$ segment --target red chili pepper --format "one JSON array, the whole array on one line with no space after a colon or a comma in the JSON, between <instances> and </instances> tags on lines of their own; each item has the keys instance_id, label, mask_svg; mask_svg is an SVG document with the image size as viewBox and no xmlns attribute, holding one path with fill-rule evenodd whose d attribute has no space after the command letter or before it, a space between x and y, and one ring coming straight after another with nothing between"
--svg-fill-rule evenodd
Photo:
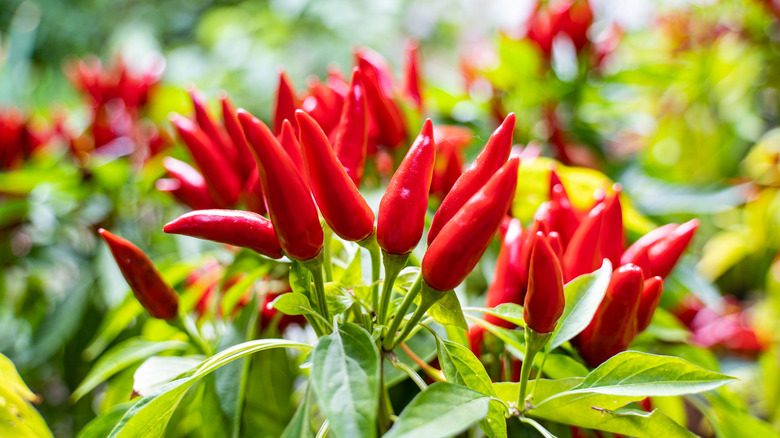
<instances>
[{"instance_id":1,"label":"red chili pepper","mask_svg":"<svg viewBox=\"0 0 780 438\"><path fill-rule=\"evenodd\" d=\"M606 199L599 245L601 257L609 259L613 267L619 266L622 253L624 249L624 231L622 213L619 197L621 190L620 186L616 184L614 190L616 191Z\"/></svg>"},{"instance_id":2,"label":"red chili pepper","mask_svg":"<svg viewBox=\"0 0 780 438\"><path fill-rule=\"evenodd\" d=\"M193 209L216 208L216 203L212 197L205 180L199 172L188 164L184 162L171 157L165 157L163 160L163 165L166 170L174 179L177 184L173 185L167 184L158 184L158 190L171 192L174 196L186 205Z\"/></svg>"},{"instance_id":3,"label":"red chili pepper","mask_svg":"<svg viewBox=\"0 0 780 438\"><path fill-rule=\"evenodd\" d=\"M237 151L239 159L239 166L244 177L249 176L256 168L256 164L236 115L236 110L227 93L222 92L218 95L222 108L222 112L223 124L233 143Z\"/></svg>"},{"instance_id":4,"label":"red chili pepper","mask_svg":"<svg viewBox=\"0 0 780 438\"><path fill-rule=\"evenodd\" d=\"M374 232L374 214L335 156L326 136L315 120L309 115L298 109L296 116L299 128L301 143L305 152L307 169L314 196L325 220L334 232L342 238L349 241L362 241Z\"/></svg>"},{"instance_id":5,"label":"red chili pepper","mask_svg":"<svg viewBox=\"0 0 780 438\"><path fill-rule=\"evenodd\" d=\"M308 188L309 185L306 176L306 168L302 152L301 146L295 133L292 122L289 120L285 120L282 124L282 129L279 140L282 147L290 158L303 179ZM295 126L298 127L298 122L296 121Z\"/></svg>"},{"instance_id":6,"label":"red chili pepper","mask_svg":"<svg viewBox=\"0 0 780 438\"><path fill-rule=\"evenodd\" d=\"M643 276L640 268L630 264L621 267L613 272L606 294L589 326L579 335L578 340L580 354L590 366L596 367L614 355L625 350L630 344L636 333L638 324L637 317L643 286Z\"/></svg>"},{"instance_id":7,"label":"red chili pepper","mask_svg":"<svg viewBox=\"0 0 780 438\"><path fill-rule=\"evenodd\" d=\"M211 115L208 111L202 97L194 87L189 92L193 104L195 115L195 119L199 127L206 133L218 150L220 150L229 163L236 171L240 171L238 151L227 132L220 126L216 123Z\"/></svg>"},{"instance_id":8,"label":"red chili pepper","mask_svg":"<svg viewBox=\"0 0 780 438\"><path fill-rule=\"evenodd\" d=\"M520 256L519 266L523 269L520 271L521 277L521 285L523 300L527 290L529 269L535 234L540 231L544 233L548 232L547 224L536 217L533 222L523 234L523 241Z\"/></svg>"},{"instance_id":9,"label":"red chili pepper","mask_svg":"<svg viewBox=\"0 0 780 438\"><path fill-rule=\"evenodd\" d=\"M318 255L323 246L324 238L316 208L304 180L273 134L264 123L247 112L239 108L237 115L258 164L260 180L265 192L266 203L279 243L287 256L301 261L310 260Z\"/></svg>"},{"instance_id":10,"label":"red chili pepper","mask_svg":"<svg viewBox=\"0 0 780 438\"><path fill-rule=\"evenodd\" d=\"M586 274L595 271L601 264L601 257L599 246L600 235L605 208L604 204L599 204L591 210L586 218L581 222L566 249L564 253L563 264L565 272L565 281L567 282L580 275Z\"/></svg>"},{"instance_id":11,"label":"red chili pepper","mask_svg":"<svg viewBox=\"0 0 780 438\"><path fill-rule=\"evenodd\" d=\"M317 77L313 76L307 80L307 86L309 89L309 94L304 100L301 107L304 111L314 118L324 131L328 133L337 125L343 104L343 98L324 84L320 82Z\"/></svg>"},{"instance_id":12,"label":"red chili pepper","mask_svg":"<svg viewBox=\"0 0 780 438\"><path fill-rule=\"evenodd\" d=\"M381 80L377 75L377 69L372 66L362 57L358 57L358 65L362 75L363 84L365 89L367 105L370 109L370 116L379 127L378 139L383 145L392 148L397 147L406 137L407 128L401 111L397 104L390 95L385 93L381 84Z\"/></svg>"},{"instance_id":13,"label":"red chili pepper","mask_svg":"<svg viewBox=\"0 0 780 438\"><path fill-rule=\"evenodd\" d=\"M558 320L563 312L565 303L562 272L559 260L542 232L537 232L533 238L534 242L529 271L529 279L527 292L525 297L523 314L526 325L537 333L550 333L554 330Z\"/></svg>"},{"instance_id":14,"label":"red chili pepper","mask_svg":"<svg viewBox=\"0 0 780 438\"><path fill-rule=\"evenodd\" d=\"M363 84L359 69L354 68L339 122L336 128L333 146L333 150L355 186L359 186L364 172L367 150L368 128L367 107Z\"/></svg>"},{"instance_id":15,"label":"red chili pepper","mask_svg":"<svg viewBox=\"0 0 780 438\"><path fill-rule=\"evenodd\" d=\"M664 238L676 228L678 224L666 224L651 231L641 237L625 250L625 251L621 257L621 264L633 263L643 267L646 266L636 262L643 252L646 254L653 245ZM646 268L644 272L649 272Z\"/></svg>"},{"instance_id":16,"label":"red chili pepper","mask_svg":"<svg viewBox=\"0 0 780 438\"><path fill-rule=\"evenodd\" d=\"M230 206L236 202L240 194L241 184L231 165L204 132L191 121L177 114L173 114L170 118L171 122L175 125L182 139L189 150L205 179L214 200L221 206Z\"/></svg>"},{"instance_id":17,"label":"red chili pepper","mask_svg":"<svg viewBox=\"0 0 780 438\"><path fill-rule=\"evenodd\" d=\"M170 320L176 317L178 312L178 295L163 279L152 262L142 250L132 243L101 228L98 232L108 245L116 262L134 294L137 299L152 317L166 320Z\"/></svg>"},{"instance_id":18,"label":"red chili pepper","mask_svg":"<svg viewBox=\"0 0 780 438\"><path fill-rule=\"evenodd\" d=\"M379 245L387 254L405 254L411 252L417 245L422 236L424 228L424 219L427 208L435 154L432 122L427 118L421 131L388 184L385 194L380 202L377 225L377 238Z\"/></svg>"},{"instance_id":19,"label":"red chili pepper","mask_svg":"<svg viewBox=\"0 0 780 438\"><path fill-rule=\"evenodd\" d=\"M517 184L517 170L520 161L516 158L512 158L474 195L442 229L439 236L427 250L422 261L421 270L424 281L435 290L446 291L454 288L461 283L472 270L484 253L499 227L506 212L514 197Z\"/></svg>"},{"instance_id":20,"label":"red chili pepper","mask_svg":"<svg viewBox=\"0 0 780 438\"><path fill-rule=\"evenodd\" d=\"M255 168L248 177L243 189L244 199L247 209L256 213L263 215L267 213L267 208L265 202L265 197L264 192L257 167Z\"/></svg>"},{"instance_id":21,"label":"red chili pepper","mask_svg":"<svg viewBox=\"0 0 780 438\"><path fill-rule=\"evenodd\" d=\"M430 246L438 234L448 222L460 209L492 176L507 160L511 151L512 139L515 123L515 113L510 113L502 123L493 133L482 151L471 165L462 173L437 211L432 221L427 240Z\"/></svg>"},{"instance_id":22,"label":"red chili pepper","mask_svg":"<svg viewBox=\"0 0 780 438\"><path fill-rule=\"evenodd\" d=\"M637 333L644 331L650 324L661 297L663 290L663 278L656 276L644 280L640 302L637 314Z\"/></svg>"},{"instance_id":23,"label":"red chili pepper","mask_svg":"<svg viewBox=\"0 0 780 438\"><path fill-rule=\"evenodd\" d=\"M650 271L649 275L665 277L671 272L691 241L699 225L698 219L694 219L680 225L676 228L664 238L653 245L649 250L648 254L650 261Z\"/></svg>"},{"instance_id":24,"label":"red chili pepper","mask_svg":"<svg viewBox=\"0 0 780 438\"><path fill-rule=\"evenodd\" d=\"M558 257L559 261L563 259L564 247L562 243L562 240L559 233L555 231L551 231L546 237L547 237L548 242L556 255Z\"/></svg>"},{"instance_id":25,"label":"red chili pepper","mask_svg":"<svg viewBox=\"0 0 780 438\"><path fill-rule=\"evenodd\" d=\"M163 227L163 231L170 234L179 234L213 241L226 244L248 248L262 255L272 258L277 259L282 257L281 249L270 220L256 213L245 211L212 209L189 212L170 222Z\"/></svg>"},{"instance_id":26,"label":"red chili pepper","mask_svg":"<svg viewBox=\"0 0 780 438\"><path fill-rule=\"evenodd\" d=\"M290 80L284 70L279 71L279 84L278 86L273 117L274 134L277 135L281 134L282 124L285 119L290 120L296 133L297 133L297 125L294 124L294 112L301 107L301 103Z\"/></svg>"},{"instance_id":27,"label":"red chili pepper","mask_svg":"<svg viewBox=\"0 0 780 438\"><path fill-rule=\"evenodd\" d=\"M513 218L510 222L504 236L495 266L494 276L486 295L485 307L492 308L504 303L513 303L522 305L525 288L522 280L525 267L520 265L521 261L521 253L524 241L522 225L519 219ZM514 324L492 315L486 313L485 321L504 328L514 328Z\"/></svg>"},{"instance_id":28,"label":"red chili pepper","mask_svg":"<svg viewBox=\"0 0 780 438\"><path fill-rule=\"evenodd\" d=\"M422 95L420 89L420 75L418 63L418 55L419 43L416 41L411 39L407 41L405 49L406 55L404 90L407 96L413 101L415 106L419 112L423 112L423 106Z\"/></svg>"},{"instance_id":29,"label":"red chili pepper","mask_svg":"<svg viewBox=\"0 0 780 438\"><path fill-rule=\"evenodd\" d=\"M578 216L573 207L566 191L560 179L555 171L551 169L550 178L550 201L549 208L552 228L560 233L564 244L567 245L573 236L580 222Z\"/></svg>"}]
</instances>

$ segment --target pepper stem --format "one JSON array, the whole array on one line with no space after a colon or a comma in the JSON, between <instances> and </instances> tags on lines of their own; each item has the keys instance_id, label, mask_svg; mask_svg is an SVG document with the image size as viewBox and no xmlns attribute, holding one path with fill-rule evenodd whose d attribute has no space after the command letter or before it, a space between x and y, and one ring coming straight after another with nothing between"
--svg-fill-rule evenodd
<instances>
[{"instance_id":1,"label":"pepper stem","mask_svg":"<svg viewBox=\"0 0 780 438\"><path fill-rule=\"evenodd\" d=\"M531 369L533 366L533 360L536 354L543 349L551 337L553 332L545 333L538 333L529 327L525 327L525 332L526 350L521 369L520 386L517 402L518 410L525 413L526 407L526 397L527 385Z\"/></svg>"},{"instance_id":2,"label":"pepper stem","mask_svg":"<svg viewBox=\"0 0 780 438\"><path fill-rule=\"evenodd\" d=\"M300 262L311 272L314 284L314 292L315 304L319 313L326 321L330 321L330 318L325 295L324 283L322 270L323 262L323 252L320 252L317 256L309 260Z\"/></svg>"},{"instance_id":3,"label":"pepper stem","mask_svg":"<svg viewBox=\"0 0 780 438\"><path fill-rule=\"evenodd\" d=\"M405 265L409 257L409 253L400 255L387 253L382 250L382 260L385 271L385 278L383 282L381 297L381 302L378 308L378 324L385 325L387 316L388 309L393 293L393 286L398 275Z\"/></svg>"},{"instance_id":4,"label":"pepper stem","mask_svg":"<svg viewBox=\"0 0 780 438\"><path fill-rule=\"evenodd\" d=\"M376 233L372 231L372 234L357 244L369 251L371 259L372 277L372 307L376 312L379 304L378 282L380 275L380 249L376 237Z\"/></svg>"},{"instance_id":5,"label":"pepper stem","mask_svg":"<svg viewBox=\"0 0 780 438\"><path fill-rule=\"evenodd\" d=\"M411 317L406 323L400 336L396 337L392 347L394 348L404 342L411 332L422 318L430 307L438 301L447 291L439 291L432 288L423 280L421 290L422 294L421 298L421 302Z\"/></svg>"},{"instance_id":6,"label":"pepper stem","mask_svg":"<svg viewBox=\"0 0 780 438\"><path fill-rule=\"evenodd\" d=\"M331 244L333 232L330 227L326 224L324 224L323 229L324 238L323 243L323 248L324 260L323 265L325 277L325 281L328 282L333 281L332 265L331 260L332 256L331 251Z\"/></svg>"},{"instance_id":7,"label":"pepper stem","mask_svg":"<svg viewBox=\"0 0 780 438\"><path fill-rule=\"evenodd\" d=\"M404 316L409 309L415 298L419 293L422 287L422 275L420 274L415 281L407 293L398 309L397 310L389 328L383 340L383 349L387 351L391 351L394 345L395 335L402 321Z\"/></svg>"}]
</instances>

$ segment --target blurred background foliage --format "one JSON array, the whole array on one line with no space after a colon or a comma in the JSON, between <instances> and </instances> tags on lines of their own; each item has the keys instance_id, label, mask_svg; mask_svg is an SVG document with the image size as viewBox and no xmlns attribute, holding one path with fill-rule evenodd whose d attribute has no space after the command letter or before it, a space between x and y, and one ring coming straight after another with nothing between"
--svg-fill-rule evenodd
<instances>
[{"instance_id":1,"label":"blurred background foliage","mask_svg":"<svg viewBox=\"0 0 780 438\"><path fill-rule=\"evenodd\" d=\"M680 222L698 216L703 223L693 253L668 283L663 306L674 311L690 291L708 306L727 308L720 296L736 296L740 320L755 328L766 349L746 355L716 349L721 367L740 375L745 383L735 386L749 411L779 426L780 355L777 350L780 315L780 236L780 157L780 8L771 0L726 0L710 2L592 0L593 19L584 47L561 34L550 38L549 48L527 34L536 2L443 0L421 2L338 0L208 1L0 0L0 107L15 107L32 116L32 124L83 132L90 123L88 105L62 72L67 60L98 54L106 66L120 57L131 71L144 72L165 56L165 73L141 115L171 134L166 118L171 111L192 112L185 87L194 82L211 102L221 88L239 105L268 121L281 66L300 90L311 74L323 79L330 65L348 73L356 46L371 47L384 55L397 72L401 67L406 37L420 41L427 115L437 123L454 123L472 128L475 138L465 152L467 161L474 157L497 122L510 110L519 116L514 139L566 164L598 169L561 172L567 183L581 181L574 200L584 207L607 178L621 183L636 212L632 229L637 236L655 223ZM33 154L21 169L0 171L0 351L11 359L32 390L43 397L38 407L56 436L73 436L97 414L113 408L126 394L117 390L85 396L74 404L68 399L101 353L111 345L141 334L151 339L156 328L126 310L127 330L105 328L106 322L127 308L127 286L94 231L103 226L139 244L182 290L192 290L183 278L211 256L226 265L241 257L213 245L161 235L160 226L183 209L153 184L164 172L159 159L139 160L129 154L89 156L86 160L73 159L66 147L50 148L43 154ZM544 172L526 168L526 192L513 209L526 222L542 198L536 197ZM493 271L488 262L468 280L469 295L478 302ZM686 357L709 365L713 353L691 348ZM268 413L278 427L291 408L279 405L284 412ZM140 362L115 377L127 385ZM292 386L291 373L274 377L282 385ZM268 377L267 361L258 361L258 375ZM178 145L170 155L187 156ZM418 128L422 119L415 118L410 131Z\"/></svg>"}]
</instances>

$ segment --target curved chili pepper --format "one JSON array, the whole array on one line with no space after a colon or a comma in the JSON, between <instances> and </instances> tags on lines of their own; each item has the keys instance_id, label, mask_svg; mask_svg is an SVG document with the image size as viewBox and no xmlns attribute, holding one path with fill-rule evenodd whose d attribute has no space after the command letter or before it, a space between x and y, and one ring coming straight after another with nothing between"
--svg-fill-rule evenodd
<instances>
[{"instance_id":1,"label":"curved chili pepper","mask_svg":"<svg viewBox=\"0 0 780 438\"><path fill-rule=\"evenodd\" d=\"M236 202L240 194L241 184L232 167L224 156L216 147L206 134L191 121L184 117L174 113L170 118L171 122L175 125L181 137L201 171L215 201L221 206L229 206Z\"/></svg>"},{"instance_id":2,"label":"curved chili pepper","mask_svg":"<svg viewBox=\"0 0 780 438\"><path fill-rule=\"evenodd\" d=\"M638 326L637 317L643 286L643 276L640 268L631 264L620 267L613 273L605 296L589 326L579 336L579 351L588 364L594 367L599 365L614 355L625 350L629 346L635 335Z\"/></svg>"},{"instance_id":3,"label":"curved chili pepper","mask_svg":"<svg viewBox=\"0 0 780 438\"><path fill-rule=\"evenodd\" d=\"M213 143L222 153L230 164L236 171L240 170L238 151L232 140L224 129L216 123L211 115L208 111L202 97L195 88L191 88L189 92L194 109L195 115L195 119L199 127L206 133Z\"/></svg>"},{"instance_id":4,"label":"curved chili pepper","mask_svg":"<svg viewBox=\"0 0 780 438\"><path fill-rule=\"evenodd\" d=\"M290 158L303 179L307 186L309 186L306 176L306 168L300 144L294 130L292 121L285 119L282 124L282 130L279 139L279 143ZM294 126L298 126L297 120Z\"/></svg>"},{"instance_id":5,"label":"curved chili pepper","mask_svg":"<svg viewBox=\"0 0 780 438\"><path fill-rule=\"evenodd\" d=\"M422 236L424 228L424 219L427 208L435 154L432 122L428 118L424 124L421 131L388 184L385 194L380 203L377 220L377 239L380 247L388 254L405 254L411 252L417 245Z\"/></svg>"},{"instance_id":6,"label":"curved chili pepper","mask_svg":"<svg viewBox=\"0 0 780 438\"><path fill-rule=\"evenodd\" d=\"M650 261L650 271L649 275L665 277L671 272L691 241L699 225L698 219L694 219L680 225L665 237L650 247L648 254Z\"/></svg>"},{"instance_id":7,"label":"curved chili pepper","mask_svg":"<svg viewBox=\"0 0 780 438\"><path fill-rule=\"evenodd\" d=\"M515 113L510 113L502 123L493 133L482 151L475 160L461 175L455 183L449 193L442 202L432 221L427 240L430 246L438 234L452 217L456 215L459 210L492 176L507 160L511 151L512 139L515 123Z\"/></svg>"},{"instance_id":8,"label":"curved chili pepper","mask_svg":"<svg viewBox=\"0 0 780 438\"><path fill-rule=\"evenodd\" d=\"M383 91L383 87L380 83L381 79L378 77L377 70L372 66L362 57L358 57L358 65L362 75L363 84L365 89L367 105L370 109L370 115L379 128L378 139L381 143L390 148L395 148L406 138L407 130L403 115L396 102L387 94Z\"/></svg>"},{"instance_id":9,"label":"curved chili pepper","mask_svg":"<svg viewBox=\"0 0 780 438\"><path fill-rule=\"evenodd\" d=\"M364 171L367 152L368 124L366 101L360 69L354 68L339 122L336 128L333 146L333 150L355 186L359 186Z\"/></svg>"},{"instance_id":10,"label":"curved chili pepper","mask_svg":"<svg viewBox=\"0 0 780 438\"><path fill-rule=\"evenodd\" d=\"M605 203L604 214L599 242L600 257L609 259L613 267L619 266L624 247L625 238L623 225L622 210L619 198L621 190L620 186L616 184L614 188L614 193L606 198Z\"/></svg>"},{"instance_id":11,"label":"curved chili pepper","mask_svg":"<svg viewBox=\"0 0 780 438\"><path fill-rule=\"evenodd\" d=\"M419 43L416 41L411 39L407 41L405 49L406 55L404 90L407 96L413 101L415 106L419 112L423 112L423 103L420 88L420 76L418 62L418 55Z\"/></svg>"},{"instance_id":12,"label":"curved chili pepper","mask_svg":"<svg viewBox=\"0 0 780 438\"><path fill-rule=\"evenodd\" d=\"M644 266L636 262L643 251L646 254L653 245L664 238L676 228L678 224L666 224L651 231L641 237L625 250L625 251L621 257L621 264L633 263L644 267Z\"/></svg>"},{"instance_id":13,"label":"curved chili pepper","mask_svg":"<svg viewBox=\"0 0 780 438\"><path fill-rule=\"evenodd\" d=\"M218 95L222 108L222 117L224 126L234 145L237 151L239 159L239 166L244 176L249 176L256 168L256 164L236 115L236 110L228 95L223 91Z\"/></svg>"},{"instance_id":14,"label":"curved chili pepper","mask_svg":"<svg viewBox=\"0 0 780 438\"><path fill-rule=\"evenodd\" d=\"M422 276L427 285L436 290L445 291L455 288L468 276L483 254L498 229L507 210L513 199L517 184L517 170L520 161L516 158L512 158L466 203L441 231L440 235L427 250L424 256L421 267Z\"/></svg>"},{"instance_id":15,"label":"curved chili pepper","mask_svg":"<svg viewBox=\"0 0 780 438\"><path fill-rule=\"evenodd\" d=\"M522 278L525 267L520 265L521 261L521 252L524 240L522 226L519 219L513 218L508 225L496 263L494 276L486 295L485 307L492 308L504 303L513 303L521 305L523 301L524 285ZM485 321L504 328L514 328L514 324L492 315L486 313Z\"/></svg>"},{"instance_id":16,"label":"curved chili pepper","mask_svg":"<svg viewBox=\"0 0 780 438\"><path fill-rule=\"evenodd\" d=\"M551 231L546 237L547 237L548 242L556 255L559 261L562 260L563 256L564 249L561 238L559 233L555 231Z\"/></svg>"},{"instance_id":17,"label":"curved chili pepper","mask_svg":"<svg viewBox=\"0 0 780 438\"><path fill-rule=\"evenodd\" d=\"M525 325L538 333L549 333L553 331L564 309L565 301L563 287L562 271L559 260L542 232L537 232L533 238L534 242L529 271L529 278L528 287L524 302L523 313Z\"/></svg>"},{"instance_id":18,"label":"curved chili pepper","mask_svg":"<svg viewBox=\"0 0 780 438\"><path fill-rule=\"evenodd\" d=\"M343 104L343 98L334 91L325 85L316 77L312 76L307 81L307 86L309 90L309 94L304 100L300 107L315 119L324 131L330 133L339 121L339 117Z\"/></svg>"},{"instance_id":19,"label":"curved chili pepper","mask_svg":"<svg viewBox=\"0 0 780 438\"><path fill-rule=\"evenodd\" d=\"M280 135L282 128L282 124L285 119L290 120L293 125L294 130L297 134L297 125L295 125L294 112L301 107L301 103L289 78L284 70L280 70L279 75L279 81L273 115L273 131L275 135Z\"/></svg>"},{"instance_id":20,"label":"curved chili pepper","mask_svg":"<svg viewBox=\"0 0 780 438\"><path fill-rule=\"evenodd\" d=\"M163 227L164 232L170 234L177 234L204 239L226 244L248 248L262 255L272 258L277 259L282 257L281 249L270 220L256 213L236 210L231 210L209 209L211 210L200 210L187 213L170 222Z\"/></svg>"},{"instance_id":21,"label":"curved chili pepper","mask_svg":"<svg viewBox=\"0 0 780 438\"><path fill-rule=\"evenodd\" d=\"M297 110L296 115L299 128L301 143L305 152L306 160L306 165L314 196L325 220L334 232L345 240L352 241L362 241L374 232L374 214L339 162L332 150L325 134L317 123L312 117L301 110Z\"/></svg>"},{"instance_id":22,"label":"curved chili pepper","mask_svg":"<svg viewBox=\"0 0 780 438\"><path fill-rule=\"evenodd\" d=\"M265 197L263 188L260 179L259 172L255 163L255 168L248 177L243 189L246 206L249 210L262 215L267 214L267 208L265 202Z\"/></svg>"},{"instance_id":23,"label":"curved chili pepper","mask_svg":"<svg viewBox=\"0 0 780 438\"><path fill-rule=\"evenodd\" d=\"M637 315L637 333L644 331L650 324L654 313L660 300L663 290L663 279L658 276L647 278L644 282Z\"/></svg>"},{"instance_id":24,"label":"curved chili pepper","mask_svg":"<svg viewBox=\"0 0 780 438\"><path fill-rule=\"evenodd\" d=\"M564 244L567 245L573 236L580 222L578 216L573 207L563 184L555 171L551 169L550 178L550 196L549 206L552 228L560 233Z\"/></svg>"},{"instance_id":25,"label":"curved chili pepper","mask_svg":"<svg viewBox=\"0 0 780 438\"><path fill-rule=\"evenodd\" d=\"M599 248L599 242L605 208L604 204L599 204L591 209L587 217L581 222L566 249L564 253L563 264L565 272L565 281L567 282L580 275L586 274L595 271L601 264L601 256Z\"/></svg>"},{"instance_id":26,"label":"curved chili pepper","mask_svg":"<svg viewBox=\"0 0 780 438\"><path fill-rule=\"evenodd\" d=\"M323 247L324 237L316 209L310 193L300 174L273 134L264 123L244 110L238 109L237 114L258 165L260 179L265 193L266 204L279 242L286 255L297 260L304 261L309 260L317 256Z\"/></svg>"},{"instance_id":27,"label":"curved chili pepper","mask_svg":"<svg viewBox=\"0 0 780 438\"><path fill-rule=\"evenodd\" d=\"M176 317L178 312L178 294L165 282L152 262L142 250L128 240L113 234L102 228L97 231L108 245L117 264L136 298L152 317L166 320L170 320Z\"/></svg>"},{"instance_id":28,"label":"curved chili pepper","mask_svg":"<svg viewBox=\"0 0 780 438\"><path fill-rule=\"evenodd\" d=\"M158 186L158 190L171 192L175 197L188 206L193 209L215 208L217 206L202 175L196 169L184 162L171 157L165 157L163 160L163 166L169 175L171 175L178 184L175 187L170 185L161 187Z\"/></svg>"}]
</instances>

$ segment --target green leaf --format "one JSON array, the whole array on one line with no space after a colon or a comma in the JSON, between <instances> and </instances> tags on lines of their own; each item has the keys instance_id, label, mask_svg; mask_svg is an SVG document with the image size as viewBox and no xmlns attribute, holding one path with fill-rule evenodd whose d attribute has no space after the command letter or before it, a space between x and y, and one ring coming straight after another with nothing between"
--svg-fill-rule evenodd
<instances>
[{"instance_id":1,"label":"green leaf","mask_svg":"<svg viewBox=\"0 0 780 438\"><path fill-rule=\"evenodd\" d=\"M656 355L632 351L626 351L614 356L591 372L580 385L566 392L570 394L579 393L594 393L633 396L669 396L696 393L714 389L736 378L703 369L677 357Z\"/></svg>"},{"instance_id":2,"label":"green leaf","mask_svg":"<svg viewBox=\"0 0 780 438\"><path fill-rule=\"evenodd\" d=\"M469 307L463 310L475 311L492 315L521 327L526 326L523 317L523 307L514 303L504 303L492 308Z\"/></svg>"},{"instance_id":3,"label":"green leaf","mask_svg":"<svg viewBox=\"0 0 780 438\"><path fill-rule=\"evenodd\" d=\"M224 365L251 354L266 350L277 348L292 348L302 350L310 350L311 346L302 343L280 339L261 339L247 342L231 347L216 354L204 361L191 376L175 380L160 388L157 392L141 398L124 416L111 432L110 438L123 437L157 437L161 435L176 408L189 388L203 378Z\"/></svg>"},{"instance_id":4,"label":"green leaf","mask_svg":"<svg viewBox=\"0 0 780 438\"><path fill-rule=\"evenodd\" d=\"M298 292L303 294L307 297L310 297L311 282L310 277L310 273L306 267L301 263L293 259L289 275L289 283L293 292Z\"/></svg>"},{"instance_id":5,"label":"green leaf","mask_svg":"<svg viewBox=\"0 0 780 438\"><path fill-rule=\"evenodd\" d=\"M344 312L347 309L354 303L355 299L343 286L338 283L332 282L324 284L326 302L329 310L332 314L336 314Z\"/></svg>"},{"instance_id":6,"label":"green leaf","mask_svg":"<svg viewBox=\"0 0 780 438\"><path fill-rule=\"evenodd\" d=\"M295 413L295 408L292 398L297 370L286 351L279 348L258 353L251 358L251 365L246 382L244 411L252 415L242 415L242 436L271 436L276 437L281 435Z\"/></svg>"},{"instance_id":7,"label":"green leaf","mask_svg":"<svg viewBox=\"0 0 780 438\"><path fill-rule=\"evenodd\" d=\"M715 430L717 438L763 437L761 438L779 437L780 433L769 423L753 416L746 412L744 407L738 406L728 398L716 393L707 398L711 406L707 406L703 403L697 403L696 405L710 422Z\"/></svg>"},{"instance_id":8,"label":"green leaf","mask_svg":"<svg viewBox=\"0 0 780 438\"><path fill-rule=\"evenodd\" d=\"M430 362L437 355L437 347L435 339L425 330L420 330L405 341L406 346L421 359L426 362ZM389 388L402 381L406 380L409 376L404 372L392 366L384 366L384 373L385 385ZM396 349L395 353L400 361L416 371L420 368L403 349Z\"/></svg>"},{"instance_id":9,"label":"green leaf","mask_svg":"<svg viewBox=\"0 0 780 438\"><path fill-rule=\"evenodd\" d=\"M272 264L265 264L258 268L253 270L232 286L225 292L221 300L221 305L222 315L232 315L235 307L246 294L247 290L261 277L270 271Z\"/></svg>"},{"instance_id":10,"label":"green leaf","mask_svg":"<svg viewBox=\"0 0 780 438\"><path fill-rule=\"evenodd\" d=\"M540 424L534 420L530 418L526 417L520 417L520 421L528 424L535 428L544 438L558 438L554 435Z\"/></svg>"},{"instance_id":11,"label":"green leaf","mask_svg":"<svg viewBox=\"0 0 780 438\"><path fill-rule=\"evenodd\" d=\"M608 259L604 259L603 265L595 272L579 276L564 286L565 303L564 311L556 326L556 328L548 345L548 352L573 338L588 326L605 295L612 272L612 266Z\"/></svg>"},{"instance_id":12,"label":"green leaf","mask_svg":"<svg viewBox=\"0 0 780 438\"><path fill-rule=\"evenodd\" d=\"M417 395L406 407L401 413L393 426L383 438L413 438L417 437L434 438L442 438L454 436L463 431L475 423L485 418L488 412L491 397L456 384L439 382L432 385Z\"/></svg>"},{"instance_id":13,"label":"green leaf","mask_svg":"<svg viewBox=\"0 0 780 438\"><path fill-rule=\"evenodd\" d=\"M53 436L43 418L33 406L31 402L39 399L25 384L11 360L0 353L0 436L12 438L45 438Z\"/></svg>"},{"instance_id":14,"label":"green leaf","mask_svg":"<svg viewBox=\"0 0 780 438\"><path fill-rule=\"evenodd\" d=\"M143 308L132 293L128 293L120 305L112 309L102 320L100 325L97 330L96 335L84 351L85 360L90 361L98 357L113 340L139 315L143 312Z\"/></svg>"},{"instance_id":15,"label":"green leaf","mask_svg":"<svg viewBox=\"0 0 780 438\"><path fill-rule=\"evenodd\" d=\"M468 330L468 326L466 322L461 308L460 303L454 290L449 290L434 304L428 309L427 313L437 322L444 325L452 325Z\"/></svg>"},{"instance_id":16,"label":"green leaf","mask_svg":"<svg viewBox=\"0 0 780 438\"><path fill-rule=\"evenodd\" d=\"M92 368L82 382L72 394L71 400L75 402L88 393L98 385L126 367L167 350L183 350L189 347L187 343L179 341L153 342L136 336L117 345L103 355Z\"/></svg>"},{"instance_id":17,"label":"green leaf","mask_svg":"<svg viewBox=\"0 0 780 438\"><path fill-rule=\"evenodd\" d=\"M496 395L490 378L481 362L469 349L456 343L437 338L438 344L439 361L443 373L448 382L462 385L486 395L492 396ZM479 424L489 437L506 437L506 421L503 414L503 407L496 403L490 403L487 418Z\"/></svg>"},{"instance_id":18,"label":"green leaf","mask_svg":"<svg viewBox=\"0 0 780 438\"><path fill-rule=\"evenodd\" d=\"M306 392L300 405L296 411L292 419L287 426L280 438L313 438L313 432L311 422L311 406L312 392L309 386L307 386Z\"/></svg>"},{"instance_id":19,"label":"green leaf","mask_svg":"<svg viewBox=\"0 0 780 438\"><path fill-rule=\"evenodd\" d=\"M280 295L271 303L274 308L287 315L298 315L313 314L315 313L311 306L308 298L304 294L297 292L291 292L289 293L285 293Z\"/></svg>"},{"instance_id":20,"label":"green leaf","mask_svg":"<svg viewBox=\"0 0 780 438\"><path fill-rule=\"evenodd\" d=\"M338 279L339 283L345 286L353 286L362 284L361 253L360 248L358 247L352 260L346 268L341 274Z\"/></svg>"},{"instance_id":21,"label":"green leaf","mask_svg":"<svg viewBox=\"0 0 780 438\"><path fill-rule=\"evenodd\" d=\"M376 344L369 333L360 327L346 322L330 335L321 338L313 353L313 365L311 371L311 381L322 409L335 435L339 437L374 437L376 433L376 414L378 406L380 359Z\"/></svg>"},{"instance_id":22,"label":"green leaf","mask_svg":"<svg viewBox=\"0 0 780 438\"><path fill-rule=\"evenodd\" d=\"M194 369L203 361L198 359L187 357L170 356L162 357L152 356L145 361L134 371L133 378L133 392L139 396L143 396L154 393L156 389L181 376L186 372Z\"/></svg>"},{"instance_id":23,"label":"green leaf","mask_svg":"<svg viewBox=\"0 0 780 438\"><path fill-rule=\"evenodd\" d=\"M130 403L124 403L117 405L112 409L106 413L95 418L91 421L83 428L79 432L76 438L103 438L107 436L130 408L133 404L132 402Z\"/></svg>"}]
</instances>

